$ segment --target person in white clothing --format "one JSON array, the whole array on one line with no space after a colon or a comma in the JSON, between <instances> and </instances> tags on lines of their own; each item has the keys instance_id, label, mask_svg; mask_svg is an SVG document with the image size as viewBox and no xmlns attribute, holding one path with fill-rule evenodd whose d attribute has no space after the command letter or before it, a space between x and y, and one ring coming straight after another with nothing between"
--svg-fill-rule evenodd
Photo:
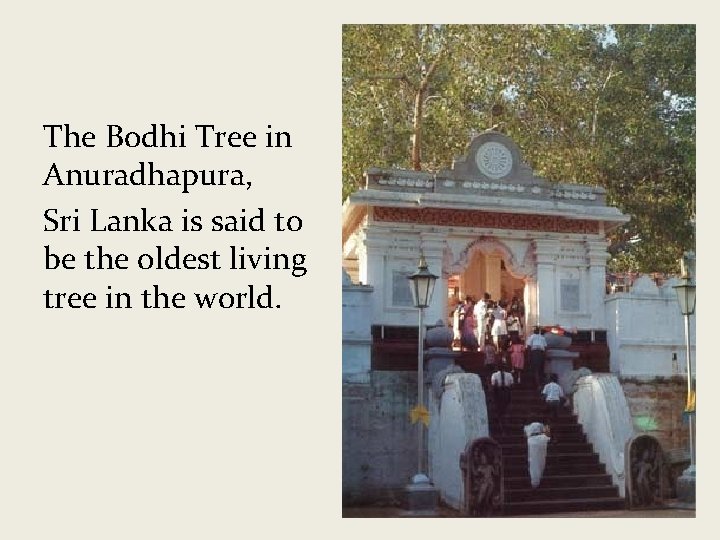
<instances>
[{"instance_id":1,"label":"person in white clothing","mask_svg":"<svg viewBox=\"0 0 720 540\"><path fill-rule=\"evenodd\" d=\"M464 301L459 301L454 310L453 311L453 342L459 344L461 337L461 330L460 319L461 313L464 308Z\"/></svg>"},{"instance_id":2,"label":"person in white clothing","mask_svg":"<svg viewBox=\"0 0 720 540\"><path fill-rule=\"evenodd\" d=\"M545 351L547 347L547 342L543 336L542 336L540 327L536 326L533 333L526 339L526 348L529 352L529 357L530 369L535 381L535 385L537 389L540 389L544 373Z\"/></svg>"},{"instance_id":3,"label":"person in white clothing","mask_svg":"<svg viewBox=\"0 0 720 540\"><path fill-rule=\"evenodd\" d=\"M562 388L558 383L558 379L557 375L553 373L551 376L551 381L545 385L542 391L542 395L544 396L549 419L556 420L558 415L559 409L561 405L561 398L564 398L564 393Z\"/></svg>"},{"instance_id":4,"label":"person in white clothing","mask_svg":"<svg viewBox=\"0 0 720 540\"><path fill-rule=\"evenodd\" d=\"M547 451L547 445L551 438L546 433L546 428L542 423L534 422L524 427L524 431L527 438L528 452L528 469L532 488L536 488L539 486L545 467Z\"/></svg>"},{"instance_id":5,"label":"person in white clothing","mask_svg":"<svg viewBox=\"0 0 720 540\"><path fill-rule=\"evenodd\" d=\"M497 349L500 350L504 349L507 337L507 327L506 323L507 313L504 307L506 302L500 301L493 312L494 320L491 332L494 338Z\"/></svg>"},{"instance_id":6,"label":"person in white clothing","mask_svg":"<svg viewBox=\"0 0 720 540\"><path fill-rule=\"evenodd\" d=\"M490 293L485 292L482 299L475 304L474 310L474 314L477 324L476 331L476 335L479 344L483 344L485 341L485 320L488 303L491 297Z\"/></svg>"}]
</instances>

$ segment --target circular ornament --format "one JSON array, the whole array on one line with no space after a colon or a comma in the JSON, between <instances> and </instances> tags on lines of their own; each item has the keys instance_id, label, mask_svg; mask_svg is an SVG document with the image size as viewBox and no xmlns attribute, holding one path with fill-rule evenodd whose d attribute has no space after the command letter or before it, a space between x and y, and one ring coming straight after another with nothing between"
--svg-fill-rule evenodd
<instances>
[{"instance_id":1,"label":"circular ornament","mask_svg":"<svg viewBox=\"0 0 720 540\"><path fill-rule=\"evenodd\" d=\"M496 142L487 142L480 146L476 154L476 163L481 173L490 178L495 179L501 178L509 174L512 168L512 155L509 149L503 144Z\"/></svg>"}]
</instances>

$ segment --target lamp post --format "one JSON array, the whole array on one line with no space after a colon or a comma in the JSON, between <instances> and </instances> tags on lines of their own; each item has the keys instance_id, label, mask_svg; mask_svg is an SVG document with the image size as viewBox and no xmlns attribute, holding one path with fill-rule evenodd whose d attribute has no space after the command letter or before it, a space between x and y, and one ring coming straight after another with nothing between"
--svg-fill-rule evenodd
<instances>
[{"instance_id":1,"label":"lamp post","mask_svg":"<svg viewBox=\"0 0 720 540\"><path fill-rule=\"evenodd\" d=\"M690 346L689 317L695 312L696 294L696 286L689 273L687 253L681 261L681 283L673 287L676 292L678 301L684 320L687 372L687 403L686 408L688 413L689 433L690 466L683 473L678 481L679 491L687 491L691 502L694 502L695 455L693 423L694 407L694 398L692 380L692 371ZM680 489L681 484L691 484L692 488L686 489Z\"/></svg>"},{"instance_id":2,"label":"lamp post","mask_svg":"<svg viewBox=\"0 0 720 540\"><path fill-rule=\"evenodd\" d=\"M423 419L427 420L427 412L424 406L424 380L423 319L424 309L430 305L437 276L428 271L428 267L422 252L416 273L408 277L415 307L419 309L418 336L418 402L414 411ZM418 440L417 473L413 478L410 488L409 503L410 510L423 510L434 508L434 489L431 496L427 491L430 485L429 477L423 473L424 449L424 421L418 421Z\"/></svg>"}]
</instances>

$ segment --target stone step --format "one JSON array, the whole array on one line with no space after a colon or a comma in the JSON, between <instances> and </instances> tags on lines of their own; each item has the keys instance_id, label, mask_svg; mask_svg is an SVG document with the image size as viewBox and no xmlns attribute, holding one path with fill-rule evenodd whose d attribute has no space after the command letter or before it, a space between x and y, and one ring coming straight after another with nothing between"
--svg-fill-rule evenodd
<instances>
[{"instance_id":1,"label":"stone step","mask_svg":"<svg viewBox=\"0 0 720 540\"><path fill-rule=\"evenodd\" d=\"M516 398L522 400L532 400L543 401L544 399L541 393L541 389L531 388L525 388L512 386L511 395L514 400ZM489 386L487 388L483 387L487 395L493 395L493 390Z\"/></svg>"},{"instance_id":2,"label":"stone step","mask_svg":"<svg viewBox=\"0 0 720 540\"><path fill-rule=\"evenodd\" d=\"M517 418L539 417L544 418L549 418L549 412L543 407L535 407L512 404L507 408L503 417L505 419L516 417ZM560 409L557 414L557 418L562 419L566 419L570 418L574 422L575 416L572 411L565 409ZM488 416L497 419L498 413L496 407L491 404L488 408Z\"/></svg>"},{"instance_id":3,"label":"stone step","mask_svg":"<svg viewBox=\"0 0 720 540\"><path fill-rule=\"evenodd\" d=\"M503 422L506 424L520 424L525 425L529 421L533 421L537 418L545 418L545 411L530 412L527 414L513 414L507 413L503 418ZM575 415L567 414L565 415L559 415L557 418L550 421L551 427L554 425L577 425L577 418ZM491 424L499 422L496 415L489 416Z\"/></svg>"},{"instance_id":4,"label":"stone step","mask_svg":"<svg viewBox=\"0 0 720 540\"><path fill-rule=\"evenodd\" d=\"M603 486L612 485L612 477L607 474L580 474L576 475L543 475L541 482L541 488ZM525 475L512 477L505 477L504 481L505 489L531 489L530 478L526 473Z\"/></svg>"},{"instance_id":5,"label":"stone step","mask_svg":"<svg viewBox=\"0 0 720 540\"><path fill-rule=\"evenodd\" d=\"M548 444L547 451L547 455L549 456L557 454L588 454L593 453L593 446L589 443L575 443L558 442ZM527 444L521 444L510 444L502 445L502 456L519 455L527 456Z\"/></svg>"},{"instance_id":6,"label":"stone step","mask_svg":"<svg viewBox=\"0 0 720 540\"><path fill-rule=\"evenodd\" d=\"M506 515L543 514L589 510L624 508L624 501L593 449L570 407L561 407L556 418L549 420L546 405L538 390L525 383L520 387L513 388L510 403L502 420L503 430L501 430L492 390L488 391L488 379L485 374L484 379L491 436L501 445L503 458L505 503ZM527 442L523 429L524 425L536 421L550 424L551 440L548 450L543 478L539 487L534 490L530 485L527 460Z\"/></svg>"},{"instance_id":7,"label":"stone step","mask_svg":"<svg viewBox=\"0 0 720 540\"><path fill-rule=\"evenodd\" d=\"M498 433L498 435L513 435L518 436L524 434L524 426L527 423L519 422L515 419L511 422L507 417L503 423L504 427L504 433L499 433L499 424L496 420L491 418L489 426L491 433ZM555 425L551 425L551 431L553 436L557 435L574 433L573 434L583 433L582 426L576 423L560 423ZM533 420L534 421L541 421L543 417L541 417Z\"/></svg>"},{"instance_id":8,"label":"stone step","mask_svg":"<svg viewBox=\"0 0 720 540\"><path fill-rule=\"evenodd\" d=\"M541 400L534 401L526 400L518 400L512 399L508 405L508 409L513 408L531 409L537 412L544 412L547 408L545 402ZM492 411L496 411L496 405L493 400L488 400L487 403L488 410ZM572 410L568 407L560 407L557 412L567 412L572 414Z\"/></svg>"},{"instance_id":9,"label":"stone step","mask_svg":"<svg viewBox=\"0 0 720 540\"><path fill-rule=\"evenodd\" d=\"M521 393L516 391L512 391L510 395L511 395L511 401L534 403L540 404L544 403L544 399L539 392L525 393ZM493 389L491 389L484 392L491 402L494 395Z\"/></svg>"},{"instance_id":10,"label":"stone step","mask_svg":"<svg viewBox=\"0 0 720 540\"><path fill-rule=\"evenodd\" d=\"M564 499L564 500L585 499L592 499L614 497L618 497L618 489L615 485L595 486L567 487L544 487L542 483L538 488L505 489L505 502L512 502L535 501L546 501Z\"/></svg>"},{"instance_id":11,"label":"stone step","mask_svg":"<svg viewBox=\"0 0 720 540\"><path fill-rule=\"evenodd\" d=\"M554 468L567 465L593 465L599 463L599 459L597 453L553 453L549 450L546 459L546 467ZM527 465L527 454L508 455L502 454L504 466L508 467L520 463Z\"/></svg>"},{"instance_id":12,"label":"stone step","mask_svg":"<svg viewBox=\"0 0 720 540\"><path fill-rule=\"evenodd\" d=\"M496 433L491 435L494 440L504 448L507 445L527 445L527 441L525 436L520 434L508 434ZM580 444L587 443L586 435L583 433L554 433L552 439L554 441L558 444Z\"/></svg>"},{"instance_id":13,"label":"stone step","mask_svg":"<svg viewBox=\"0 0 720 540\"><path fill-rule=\"evenodd\" d=\"M506 503L504 506L504 515L528 515L586 511L589 512L601 510L623 509L625 503L624 499L620 497L605 497L601 498L577 499L566 499L516 502Z\"/></svg>"},{"instance_id":14,"label":"stone step","mask_svg":"<svg viewBox=\"0 0 720 540\"><path fill-rule=\"evenodd\" d=\"M539 393L530 395L521 395L516 392L510 392L510 403L521 403L526 405L530 405L545 406L545 400ZM495 399L494 392L491 390L485 394L488 403L493 403L494 399Z\"/></svg>"},{"instance_id":15,"label":"stone step","mask_svg":"<svg viewBox=\"0 0 720 540\"><path fill-rule=\"evenodd\" d=\"M544 477L557 476L596 475L607 474L604 465L598 461L597 463L584 463L566 462L546 465L543 475ZM504 463L504 473L506 477L519 477L528 475L528 471L527 458Z\"/></svg>"}]
</instances>

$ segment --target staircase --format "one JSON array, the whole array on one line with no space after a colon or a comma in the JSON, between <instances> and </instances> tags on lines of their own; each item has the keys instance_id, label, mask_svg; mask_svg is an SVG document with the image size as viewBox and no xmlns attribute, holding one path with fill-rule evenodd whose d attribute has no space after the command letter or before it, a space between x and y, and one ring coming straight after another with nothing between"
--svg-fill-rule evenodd
<instances>
[{"instance_id":1,"label":"staircase","mask_svg":"<svg viewBox=\"0 0 720 540\"><path fill-rule=\"evenodd\" d=\"M624 501L593 449L576 418L568 408L563 408L555 422L550 422L552 440L548 445L546 464L540 486L535 489L531 488L527 462L527 446L523 426L534 421L545 423L545 406L539 391L523 383L514 387L511 401L504 418L504 430L501 430L489 385L490 371L480 367L477 372L481 376L487 397L490 434L502 447L504 471L505 515L525 515L580 511L592 511L624 508Z\"/></svg>"}]
</instances>

